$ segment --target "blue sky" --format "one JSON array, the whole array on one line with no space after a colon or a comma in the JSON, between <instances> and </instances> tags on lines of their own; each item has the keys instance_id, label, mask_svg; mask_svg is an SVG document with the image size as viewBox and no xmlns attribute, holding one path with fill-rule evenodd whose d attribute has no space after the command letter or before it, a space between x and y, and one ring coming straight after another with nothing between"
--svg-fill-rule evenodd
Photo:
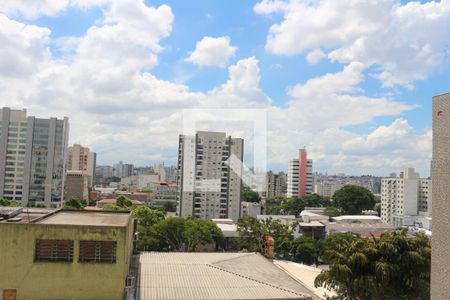
<instances>
[{"instance_id":1,"label":"blue sky","mask_svg":"<svg viewBox=\"0 0 450 300\"><path fill-rule=\"evenodd\" d=\"M78 0L33 2L20 0L0 5L0 39L5 41L1 54L8 63L0 64L0 78L6 88L1 96L2 105L17 108L27 107L30 114L48 116L69 116L71 124L70 141L81 143L98 152L98 164L112 164L120 159L143 166L159 162L176 163L177 134L182 132L181 118L190 108L251 109L258 108L267 110L267 164L269 169L286 170L288 158L297 156L297 149L305 144L318 172L385 175L412 166L428 177L431 154L431 96L449 91L450 15L450 0L413 2L388 0L356 4L331 1L268 1L205 1ZM249 133L232 126L222 130L249 138ZM252 153L247 153L248 164L252 165ZM250 140L248 149L254 149Z\"/></svg>"}]
</instances>

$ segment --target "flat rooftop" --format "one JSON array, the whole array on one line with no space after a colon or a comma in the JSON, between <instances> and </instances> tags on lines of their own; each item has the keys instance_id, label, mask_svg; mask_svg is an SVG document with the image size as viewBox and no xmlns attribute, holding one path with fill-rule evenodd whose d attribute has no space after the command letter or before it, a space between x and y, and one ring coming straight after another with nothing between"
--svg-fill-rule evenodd
<instances>
[{"instance_id":1,"label":"flat rooftop","mask_svg":"<svg viewBox=\"0 0 450 300\"><path fill-rule=\"evenodd\" d=\"M250 300L270 299L275 300L296 300L317 299L312 291L261 255L254 253L177 253L145 252L140 254L140 273L139 300L146 300L155 299L162 300Z\"/></svg>"},{"instance_id":2,"label":"flat rooftop","mask_svg":"<svg viewBox=\"0 0 450 300\"><path fill-rule=\"evenodd\" d=\"M42 224L65 225L74 225L97 226L105 226L122 227L126 227L131 217L131 213L127 212L127 213L86 211L59 211L54 214L40 220L35 223Z\"/></svg>"}]
</instances>

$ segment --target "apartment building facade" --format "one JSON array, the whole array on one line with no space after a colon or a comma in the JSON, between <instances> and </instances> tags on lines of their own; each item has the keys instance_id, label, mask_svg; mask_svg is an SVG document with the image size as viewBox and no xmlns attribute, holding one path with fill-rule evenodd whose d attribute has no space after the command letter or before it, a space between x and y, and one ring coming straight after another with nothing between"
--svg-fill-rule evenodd
<instances>
[{"instance_id":1,"label":"apartment building facade","mask_svg":"<svg viewBox=\"0 0 450 300\"><path fill-rule=\"evenodd\" d=\"M287 197L302 197L306 195L314 193L313 165L313 161L307 158L307 153L305 149L299 149L299 157L289 160L288 165L287 188Z\"/></svg>"},{"instance_id":2,"label":"apartment building facade","mask_svg":"<svg viewBox=\"0 0 450 300\"><path fill-rule=\"evenodd\" d=\"M79 144L75 144L68 148L67 171L82 171L82 174L88 178L88 187L91 188L94 186L95 173L96 165L96 153L90 151L90 149Z\"/></svg>"},{"instance_id":3,"label":"apartment building facade","mask_svg":"<svg viewBox=\"0 0 450 300\"><path fill-rule=\"evenodd\" d=\"M282 196L286 194L287 184L287 177L285 173L284 172L274 173L272 171L268 171L266 177L266 186L265 195L267 198L279 196Z\"/></svg>"},{"instance_id":4,"label":"apartment building facade","mask_svg":"<svg viewBox=\"0 0 450 300\"><path fill-rule=\"evenodd\" d=\"M206 219L230 219L237 221L240 215L241 203L240 199L242 186L242 165L244 145L244 139L228 137L222 132L216 132L198 131L195 136L180 135L179 141L177 186L178 190L177 197L177 214L181 216L193 216Z\"/></svg>"},{"instance_id":5,"label":"apartment building facade","mask_svg":"<svg viewBox=\"0 0 450 300\"><path fill-rule=\"evenodd\" d=\"M43 119L27 116L26 110L15 110L5 107L0 110L0 197L16 201L24 205L43 204L48 207L57 207L61 205L64 197L65 170L66 166L68 134L69 130L68 118L59 119L55 118Z\"/></svg>"},{"instance_id":6,"label":"apartment building facade","mask_svg":"<svg viewBox=\"0 0 450 300\"><path fill-rule=\"evenodd\" d=\"M418 173L412 168L407 168L401 178L383 178L381 186L381 217L383 222L398 227L418 225L429 227L429 224L418 224L421 223L426 223L431 214L428 207L431 207L432 185L431 179L424 179L420 178Z\"/></svg>"}]
</instances>

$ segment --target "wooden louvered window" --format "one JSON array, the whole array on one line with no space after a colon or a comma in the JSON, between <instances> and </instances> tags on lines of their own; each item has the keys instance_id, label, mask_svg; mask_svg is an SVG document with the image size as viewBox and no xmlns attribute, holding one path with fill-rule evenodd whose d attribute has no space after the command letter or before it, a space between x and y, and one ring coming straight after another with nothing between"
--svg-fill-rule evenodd
<instances>
[{"instance_id":1,"label":"wooden louvered window","mask_svg":"<svg viewBox=\"0 0 450 300\"><path fill-rule=\"evenodd\" d=\"M34 262L73 262L73 240L47 240L37 239L35 245L35 257Z\"/></svg>"},{"instance_id":2,"label":"wooden louvered window","mask_svg":"<svg viewBox=\"0 0 450 300\"><path fill-rule=\"evenodd\" d=\"M80 241L79 262L82 263L116 263L116 241Z\"/></svg>"}]
</instances>

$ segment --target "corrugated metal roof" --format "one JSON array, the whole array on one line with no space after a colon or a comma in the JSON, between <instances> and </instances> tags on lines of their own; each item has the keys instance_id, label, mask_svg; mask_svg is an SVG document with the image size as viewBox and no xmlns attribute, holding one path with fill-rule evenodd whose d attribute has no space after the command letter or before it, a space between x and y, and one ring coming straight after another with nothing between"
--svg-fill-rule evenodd
<instances>
[{"instance_id":1,"label":"corrugated metal roof","mask_svg":"<svg viewBox=\"0 0 450 300\"><path fill-rule=\"evenodd\" d=\"M140 254L140 263L139 300L151 300L155 299L162 300L204 300L208 299L221 300L249 300L270 299L274 300L311 299L309 290L262 256L254 253L168 253L149 252Z\"/></svg>"}]
</instances>

